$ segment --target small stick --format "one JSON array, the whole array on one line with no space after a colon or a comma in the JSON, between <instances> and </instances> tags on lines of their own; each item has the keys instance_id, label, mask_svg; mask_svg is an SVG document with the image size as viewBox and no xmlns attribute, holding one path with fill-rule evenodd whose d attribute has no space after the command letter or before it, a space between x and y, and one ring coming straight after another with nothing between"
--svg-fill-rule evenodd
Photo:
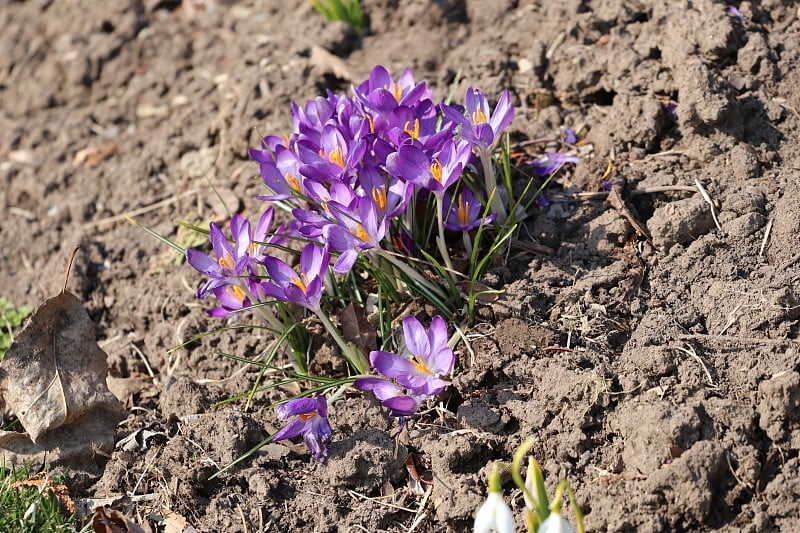
<instances>
[{"instance_id":1,"label":"small stick","mask_svg":"<svg viewBox=\"0 0 800 533\"><path fill-rule=\"evenodd\" d=\"M729 317L727 322L723 327L719 333L720 336L724 335L725 331L731 326L735 323L739 315L737 314L739 310L742 306L742 304L737 304L734 308L729 314Z\"/></svg>"},{"instance_id":2,"label":"small stick","mask_svg":"<svg viewBox=\"0 0 800 533\"><path fill-rule=\"evenodd\" d=\"M716 214L716 209L713 200L709 194L697 178L695 178L695 184L698 190L705 201L709 204L711 211L713 220L718 230L721 232L723 231Z\"/></svg>"},{"instance_id":3,"label":"small stick","mask_svg":"<svg viewBox=\"0 0 800 533\"><path fill-rule=\"evenodd\" d=\"M124 213L88 223L83 228L90 228L124 220L128 218L132 218L156 209L167 206L185 197L198 193L200 189L196 188L183 192L183 193L134 210L128 211Z\"/></svg>"},{"instance_id":4,"label":"small stick","mask_svg":"<svg viewBox=\"0 0 800 533\"><path fill-rule=\"evenodd\" d=\"M692 350L685 348L677 347L672 348L681 351L685 353L696 360L701 366L705 373L709 383L711 386L716 388L712 377L708 369L705 364L690 345L686 345Z\"/></svg>"},{"instance_id":5,"label":"small stick","mask_svg":"<svg viewBox=\"0 0 800 533\"><path fill-rule=\"evenodd\" d=\"M68 280L70 275L73 262L77 253L80 248L80 244L73 249L70 257L66 270L64 282L61 292L62 294L66 292L67 288Z\"/></svg>"},{"instance_id":6,"label":"small stick","mask_svg":"<svg viewBox=\"0 0 800 533\"><path fill-rule=\"evenodd\" d=\"M764 236L760 248L758 256L761 257L763 254L769 238L773 223L774 219L770 218L767 223L765 229Z\"/></svg>"}]
</instances>

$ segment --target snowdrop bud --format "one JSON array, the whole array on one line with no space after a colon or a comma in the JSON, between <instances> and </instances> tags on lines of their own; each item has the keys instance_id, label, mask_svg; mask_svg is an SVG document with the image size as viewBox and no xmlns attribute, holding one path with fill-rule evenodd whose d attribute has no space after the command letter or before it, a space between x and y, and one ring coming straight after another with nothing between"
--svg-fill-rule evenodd
<instances>
[{"instance_id":1,"label":"snowdrop bud","mask_svg":"<svg viewBox=\"0 0 800 533\"><path fill-rule=\"evenodd\" d=\"M514 521L512 511L505 502L502 495L500 487L500 475L496 467L490 475L489 482L489 493L485 502L478 510L475 518L474 527L474 533L487 533L493 530L497 533L514 533Z\"/></svg>"},{"instance_id":2,"label":"snowdrop bud","mask_svg":"<svg viewBox=\"0 0 800 533\"><path fill-rule=\"evenodd\" d=\"M573 533L573 530L569 524L559 512L551 511L548 517L540 526L537 533Z\"/></svg>"}]
</instances>

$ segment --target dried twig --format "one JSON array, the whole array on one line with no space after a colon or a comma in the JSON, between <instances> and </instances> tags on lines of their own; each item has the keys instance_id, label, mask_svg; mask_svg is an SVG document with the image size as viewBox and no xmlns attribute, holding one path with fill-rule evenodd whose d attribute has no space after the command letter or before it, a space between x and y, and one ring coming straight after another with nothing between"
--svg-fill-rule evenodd
<instances>
[{"instance_id":1,"label":"dried twig","mask_svg":"<svg viewBox=\"0 0 800 533\"><path fill-rule=\"evenodd\" d=\"M723 231L716 214L716 208L714 203L711 197L707 191L703 186L698 179L695 179L695 184L698 190L705 201L709 204L711 211L713 220L717 229L721 232Z\"/></svg>"}]
</instances>

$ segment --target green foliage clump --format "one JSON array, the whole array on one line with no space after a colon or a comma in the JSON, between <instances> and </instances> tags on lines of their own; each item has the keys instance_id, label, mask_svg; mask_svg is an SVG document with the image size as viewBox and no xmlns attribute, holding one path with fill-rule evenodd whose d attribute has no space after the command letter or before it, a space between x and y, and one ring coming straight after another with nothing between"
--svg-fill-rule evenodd
<instances>
[{"instance_id":1,"label":"green foliage clump","mask_svg":"<svg viewBox=\"0 0 800 533\"><path fill-rule=\"evenodd\" d=\"M0 361L10 347L13 340L13 331L19 328L27 317L33 312L31 306L22 306L17 309L4 297L0 297Z\"/></svg>"},{"instance_id":2,"label":"green foliage clump","mask_svg":"<svg viewBox=\"0 0 800 533\"><path fill-rule=\"evenodd\" d=\"M354 28L356 32L361 32L363 28L364 20L363 14L359 0L310 0L313 7L319 13L328 21L341 21L345 22Z\"/></svg>"},{"instance_id":3,"label":"green foliage clump","mask_svg":"<svg viewBox=\"0 0 800 533\"><path fill-rule=\"evenodd\" d=\"M76 516L72 513L67 513L55 492L63 482L63 475L50 478L39 476L31 476L30 466L15 469L0 461L0 531L9 532L78 532Z\"/></svg>"}]
</instances>

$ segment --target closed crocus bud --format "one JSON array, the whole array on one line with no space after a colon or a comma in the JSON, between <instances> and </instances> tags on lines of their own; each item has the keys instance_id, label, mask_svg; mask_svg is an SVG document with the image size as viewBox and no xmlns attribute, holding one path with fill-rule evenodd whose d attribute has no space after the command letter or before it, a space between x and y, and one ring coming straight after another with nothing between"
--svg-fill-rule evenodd
<instances>
[{"instance_id":1,"label":"closed crocus bud","mask_svg":"<svg viewBox=\"0 0 800 533\"><path fill-rule=\"evenodd\" d=\"M537 533L573 533L573 530L569 524L558 511L551 511L548 517L540 526Z\"/></svg>"},{"instance_id":2,"label":"closed crocus bud","mask_svg":"<svg viewBox=\"0 0 800 533\"><path fill-rule=\"evenodd\" d=\"M474 529L474 533L487 533L491 531L498 533L514 533L514 521L512 511L506 503L503 498L500 486L500 475L496 467L490 475L489 482L489 493L486 500L478 510L475 518Z\"/></svg>"}]
</instances>

